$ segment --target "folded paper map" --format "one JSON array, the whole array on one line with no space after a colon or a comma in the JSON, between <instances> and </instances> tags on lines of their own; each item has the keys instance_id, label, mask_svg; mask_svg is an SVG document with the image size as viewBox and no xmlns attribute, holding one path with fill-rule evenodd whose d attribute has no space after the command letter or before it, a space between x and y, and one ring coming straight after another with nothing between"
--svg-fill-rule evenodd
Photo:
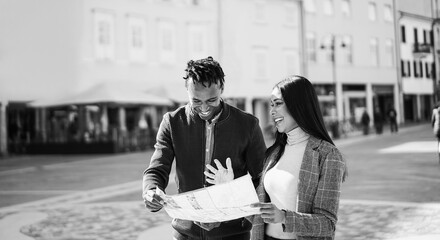
<instances>
[{"instance_id":1,"label":"folded paper map","mask_svg":"<svg viewBox=\"0 0 440 240\"><path fill-rule=\"evenodd\" d=\"M251 208L249 204L259 202L253 183L249 174L246 175L229 182L175 195L165 195L160 189L156 188L156 193L165 201L164 208L170 217L175 218L207 223L210 222L219 222L231 220L260 213L257 208Z\"/></svg>"}]
</instances>

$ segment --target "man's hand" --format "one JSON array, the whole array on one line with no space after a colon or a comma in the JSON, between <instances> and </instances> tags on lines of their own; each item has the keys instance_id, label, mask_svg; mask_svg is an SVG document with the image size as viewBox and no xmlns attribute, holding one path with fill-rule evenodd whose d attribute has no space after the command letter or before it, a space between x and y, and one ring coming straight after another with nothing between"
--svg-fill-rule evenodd
<instances>
[{"instance_id":1,"label":"man's hand","mask_svg":"<svg viewBox=\"0 0 440 240\"><path fill-rule=\"evenodd\" d=\"M226 170L219 161L219 160L215 159L214 161L215 165L216 163L217 169L213 167L210 165L206 165L206 166L209 171L205 171L204 173L207 178L206 182L213 184L219 184L228 182L233 180L234 178L234 173L232 167L231 159L227 157L226 162Z\"/></svg>"},{"instance_id":2,"label":"man's hand","mask_svg":"<svg viewBox=\"0 0 440 240\"><path fill-rule=\"evenodd\" d=\"M158 211L163 207L164 203L163 199L157 194L155 190L151 189L152 190L148 190L143 196L145 207L151 210L152 211Z\"/></svg>"}]
</instances>

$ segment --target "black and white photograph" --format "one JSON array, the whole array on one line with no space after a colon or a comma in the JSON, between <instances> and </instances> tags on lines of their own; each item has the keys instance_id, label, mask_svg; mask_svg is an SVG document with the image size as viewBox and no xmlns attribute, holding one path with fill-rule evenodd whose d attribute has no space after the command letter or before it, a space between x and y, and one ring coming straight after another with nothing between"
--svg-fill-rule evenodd
<instances>
[{"instance_id":1,"label":"black and white photograph","mask_svg":"<svg viewBox=\"0 0 440 240\"><path fill-rule=\"evenodd\" d=\"M353 240L440 240L440 0L0 0L0 240ZM253 183L241 190L258 197L247 216L221 222L199 222L168 215L164 208L166 202L158 192L172 196L227 183L248 174Z\"/></svg>"}]
</instances>

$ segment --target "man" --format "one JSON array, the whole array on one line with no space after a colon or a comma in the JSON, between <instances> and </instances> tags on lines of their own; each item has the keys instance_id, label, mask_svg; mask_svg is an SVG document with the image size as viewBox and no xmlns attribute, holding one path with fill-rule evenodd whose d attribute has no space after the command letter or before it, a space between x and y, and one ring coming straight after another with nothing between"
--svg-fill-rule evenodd
<instances>
[{"instance_id":1,"label":"man","mask_svg":"<svg viewBox=\"0 0 440 240\"><path fill-rule=\"evenodd\" d=\"M366 109L365 109L363 113L361 118L361 122L363 126L363 133L364 135L368 135L369 134L369 130L370 118L368 113Z\"/></svg>"},{"instance_id":2,"label":"man","mask_svg":"<svg viewBox=\"0 0 440 240\"><path fill-rule=\"evenodd\" d=\"M440 104L438 102L433 109L431 118L431 122L434 136L437 138L437 151L439 158L439 164L440 162L440 106L439 108Z\"/></svg>"},{"instance_id":3,"label":"man","mask_svg":"<svg viewBox=\"0 0 440 240\"><path fill-rule=\"evenodd\" d=\"M374 123L376 131L376 134L381 135L383 130L383 117L379 107L376 107L374 113Z\"/></svg>"},{"instance_id":4,"label":"man","mask_svg":"<svg viewBox=\"0 0 440 240\"><path fill-rule=\"evenodd\" d=\"M144 171L143 182L143 196L146 207L154 212L162 208L161 199L155 193L156 187L164 191L167 186L173 160L176 159L176 182L179 194L208 186L216 182L205 176L204 171L208 172L207 165L212 169L211 163L224 171L223 165L233 170L234 177L238 178L249 173L256 187L259 181L259 175L262 170L264 155L266 148L261 130L257 118L225 103L221 97L224 87L224 74L220 64L211 57L195 61L189 61L186 68L185 84L189 98L188 104L164 115L156 138L155 151L151 159L150 166ZM244 218L219 223L201 223L178 219L172 221L174 239L232 239L236 240L249 239L250 235L251 223Z\"/></svg>"},{"instance_id":5,"label":"man","mask_svg":"<svg viewBox=\"0 0 440 240\"><path fill-rule=\"evenodd\" d=\"M388 115L390 122L390 127L391 133L396 133L398 132L397 117L397 113L394 107L390 106L389 110L388 111Z\"/></svg>"}]
</instances>

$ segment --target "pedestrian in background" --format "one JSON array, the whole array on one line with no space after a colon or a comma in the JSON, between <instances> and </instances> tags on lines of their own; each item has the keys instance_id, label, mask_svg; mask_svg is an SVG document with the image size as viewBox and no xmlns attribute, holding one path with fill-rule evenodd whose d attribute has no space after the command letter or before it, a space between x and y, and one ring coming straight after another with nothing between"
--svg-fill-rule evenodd
<instances>
[{"instance_id":1,"label":"pedestrian in background","mask_svg":"<svg viewBox=\"0 0 440 240\"><path fill-rule=\"evenodd\" d=\"M299 76L289 76L274 87L272 92L270 113L277 129L275 142L266 152L265 165L260 184L257 190L260 202L250 205L260 209L260 214L253 217L252 240L303 239L334 239L341 185L347 173L345 160L339 150L335 146L326 129L320 109L318 99L313 86L306 78ZM213 178L219 177L213 173Z\"/></svg>"},{"instance_id":2,"label":"pedestrian in background","mask_svg":"<svg viewBox=\"0 0 440 240\"><path fill-rule=\"evenodd\" d=\"M437 149L439 160L439 164L440 162L440 105L438 102L433 109L432 112L431 122L434 136L437 138Z\"/></svg>"},{"instance_id":3,"label":"pedestrian in background","mask_svg":"<svg viewBox=\"0 0 440 240\"><path fill-rule=\"evenodd\" d=\"M383 130L383 120L384 122L383 116L381 112L379 107L376 107L374 113L374 122L376 133L377 134L379 135L382 134Z\"/></svg>"},{"instance_id":4,"label":"pedestrian in background","mask_svg":"<svg viewBox=\"0 0 440 240\"><path fill-rule=\"evenodd\" d=\"M259 182L266 148L261 129L257 118L226 103L221 97L224 87L224 74L220 64L211 57L188 62L186 70L185 83L190 103L171 112L165 114L158 130L154 152L149 167L144 171L143 180L143 196L146 207L153 212L159 211L163 206L163 201L155 191L156 187L163 191L167 186L174 159L176 166L176 180L178 192L181 193L198 189L217 183L216 181L211 181L203 174L211 163L215 163L218 168L225 166L229 169L233 168L232 178L250 174L256 187ZM246 240L250 239L251 222L245 218L241 218L225 222L209 223L202 223L179 219L173 219L172 226L174 228L173 237L178 240L212 239L233 240Z\"/></svg>"},{"instance_id":5,"label":"pedestrian in background","mask_svg":"<svg viewBox=\"0 0 440 240\"><path fill-rule=\"evenodd\" d=\"M397 113L395 109L395 108L390 105L388 112L388 116L390 123L390 129L391 133L396 133L398 132L397 117Z\"/></svg>"},{"instance_id":6,"label":"pedestrian in background","mask_svg":"<svg viewBox=\"0 0 440 240\"><path fill-rule=\"evenodd\" d=\"M363 133L364 135L368 135L369 133L370 118L368 113L366 109L365 109L361 117L361 123L363 127Z\"/></svg>"}]
</instances>

